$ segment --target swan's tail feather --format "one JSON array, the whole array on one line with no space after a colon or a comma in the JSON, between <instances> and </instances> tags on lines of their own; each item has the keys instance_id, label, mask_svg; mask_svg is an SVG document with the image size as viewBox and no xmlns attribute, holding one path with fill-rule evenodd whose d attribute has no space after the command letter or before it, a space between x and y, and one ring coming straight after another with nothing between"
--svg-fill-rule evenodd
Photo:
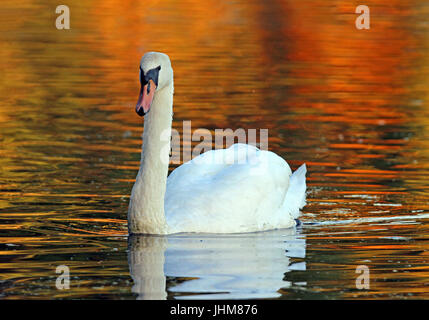
<instances>
[{"instance_id":1,"label":"swan's tail feather","mask_svg":"<svg viewBox=\"0 0 429 320\"><path fill-rule=\"evenodd\" d=\"M294 219L298 218L300 214L300 210L306 205L306 174L307 170L305 164L303 164L294 172L290 178L288 191L287 192L284 203L284 208L285 206L287 212L292 215Z\"/></svg>"}]
</instances>

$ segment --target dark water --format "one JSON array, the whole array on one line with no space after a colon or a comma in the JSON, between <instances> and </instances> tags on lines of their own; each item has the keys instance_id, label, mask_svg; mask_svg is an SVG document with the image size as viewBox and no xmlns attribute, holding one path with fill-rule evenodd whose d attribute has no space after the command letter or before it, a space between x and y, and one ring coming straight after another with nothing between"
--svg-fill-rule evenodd
<instances>
[{"instance_id":1,"label":"dark water","mask_svg":"<svg viewBox=\"0 0 429 320\"><path fill-rule=\"evenodd\" d=\"M429 298L429 110L428 106L429 70L429 6L419 1L371 1L371 30L356 30L354 7L350 1L228 1L224 0L208 1L67 1L71 11L71 30L56 30L55 1L3 1L0 10L0 216L0 295L1 299L96 298L123 299L150 298L253 298L308 299ZM182 132L182 122L192 120L192 128L269 129L269 149L287 159L293 169L305 162L308 168L308 204L304 209L301 228L242 235L176 235L168 237L127 237L126 215L130 191L139 166L143 120L133 112L138 92L138 62L144 52L154 50L169 53L175 73L174 128ZM56 289L56 268L62 264L70 267L70 290ZM366 265L370 273L370 289L356 288L357 266Z\"/></svg>"}]
</instances>

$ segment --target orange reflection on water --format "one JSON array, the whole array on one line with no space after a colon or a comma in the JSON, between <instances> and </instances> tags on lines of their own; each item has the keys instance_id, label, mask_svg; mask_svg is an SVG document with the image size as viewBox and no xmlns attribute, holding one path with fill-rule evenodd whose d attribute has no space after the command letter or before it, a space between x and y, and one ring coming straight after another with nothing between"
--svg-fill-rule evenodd
<instances>
[{"instance_id":1,"label":"orange reflection on water","mask_svg":"<svg viewBox=\"0 0 429 320\"><path fill-rule=\"evenodd\" d=\"M409 292L419 298L427 298L426 282L429 276L427 260L429 151L429 114L427 104L429 42L427 21L429 6L423 3L379 0L371 4L371 30L355 29L355 4L348 1L259 1L124 1L114 0L68 3L72 11L72 30L60 31L53 28L55 1L43 5L32 0L2 2L4 13L0 22L0 66L3 74L0 84L0 228L2 232L0 254L7 258L1 267L0 277L9 286L5 291L9 298L27 296L29 284L38 285L36 280L52 274L52 257L72 266L82 278L82 286L72 289L69 295L47 289L40 290L43 297L98 297L109 293L118 298L130 292L128 283L112 285L128 268L125 256L126 214L129 194L139 165L143 120L133 112L139 89L138 64L143 52L155 50L170 54L175 74L174 127L182 136L181 146L195 146L196 142L183 133L183 120L192 120L192 129L205 128L213 132L218 128L269 129L269 148L287 159L293 170L306 161L308 168L308 204L304 210L302 235L306 238L307 256L302 259L307 268L296 282L306 284L307 290L281 289L284 298L326 298L408 297ZM355 265L369 264L374 282L370 292L355 292Z\"/></svg>"}]
</instances>

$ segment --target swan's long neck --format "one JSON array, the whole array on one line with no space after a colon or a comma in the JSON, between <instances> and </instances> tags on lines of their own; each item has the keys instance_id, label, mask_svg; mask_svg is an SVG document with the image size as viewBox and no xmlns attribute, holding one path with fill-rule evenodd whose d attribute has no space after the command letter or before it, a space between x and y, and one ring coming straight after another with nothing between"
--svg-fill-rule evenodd
<instances>
[{"instance_id":1,"label":"swan's long neck","mask_svg":"<svg viewBox=\"0 0 429 320\"><path fill-rule=\"evenodd\" d=\"M164 207L164 201L168 171L172 120L173 86L172 84L156 92L149 113L145 115L144 124L143 143L140 168L131 195L128 213L128 227L130 233L139 233L164 234L168 232L165 216Z\"/></svg>"}]
</instances>

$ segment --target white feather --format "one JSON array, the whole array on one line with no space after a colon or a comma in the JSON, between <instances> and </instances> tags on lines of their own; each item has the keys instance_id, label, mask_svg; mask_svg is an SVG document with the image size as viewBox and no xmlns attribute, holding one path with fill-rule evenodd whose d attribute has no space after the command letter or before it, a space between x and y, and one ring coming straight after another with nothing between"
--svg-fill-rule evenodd
<instances>
[{"instance_id":1,"label":"white feather","mask_svg":"<svg viewBox=\"0 0 429 320\"><path fill-rule=\"evenodd\" d=\"M300 211L306 204L306 174L307 170L306 168L306 164L303 164L293 173L290 179L289 188L287 192L286 197L284 203L285 212L291 215L296 219L300 216L301 212Z\"/></svg>"}]
</instances>

